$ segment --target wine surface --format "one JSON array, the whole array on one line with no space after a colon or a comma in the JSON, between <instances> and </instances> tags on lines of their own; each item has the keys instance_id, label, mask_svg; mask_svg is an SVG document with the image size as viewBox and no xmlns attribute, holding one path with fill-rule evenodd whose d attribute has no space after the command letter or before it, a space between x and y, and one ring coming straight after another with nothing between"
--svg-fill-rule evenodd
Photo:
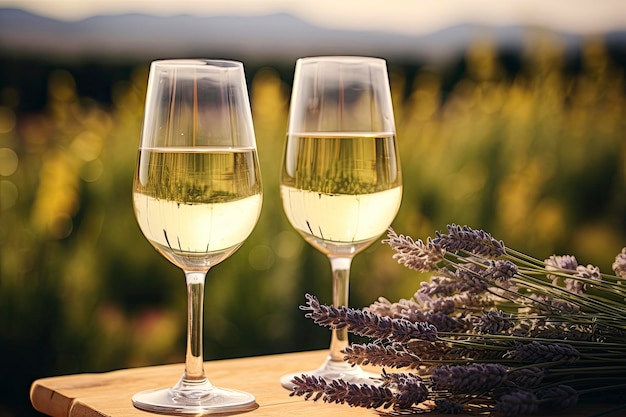
<instances>
[{"instance_id":1,"label":"wine surface","mask_svg":"<svg viewBox=\"0 0 626 417\"><path fill-rule=\"evenodd\" d=\"M191 148L140 149L133 191L133 202L138 223L146 238L168 259L182 268L205 269L227 257L242 244L252 231L258 219L262 202L262 191L255 149Z\"/></svg>"}]
</instances>

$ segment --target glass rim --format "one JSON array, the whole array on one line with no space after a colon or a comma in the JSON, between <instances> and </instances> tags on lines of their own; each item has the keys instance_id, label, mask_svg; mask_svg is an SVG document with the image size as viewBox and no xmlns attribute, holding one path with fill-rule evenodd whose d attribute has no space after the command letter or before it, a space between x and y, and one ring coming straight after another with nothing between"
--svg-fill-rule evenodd
<instances>
[{"instance_id":1,"label":"glass rim","mask_svg":"<svg viewBox=\"0 0 626 417\"><path fill-rule=\"evenodd\" d=\"M322 62L341 63L371 63L382 64L386 65L386 60L382 58L378 57L367 56L349 55L339 55L335 56L329 55L323 55L321 56L314 56L304 57L298 58L297 62L302 63Z\"/></svg>"},{"instance_id":2,"label":"glass rim","mask_svg":"<svg viewBox=\"0 0 626 417\"><path fill-rule=\"evenodd\" d=\"M151 65L161 67L191 67L204 68L211 67L223 69L243 69L243 63L235 60L200 58L179 58L177 59L161 59L152 61Z\"/></svg>"}]
</instances>

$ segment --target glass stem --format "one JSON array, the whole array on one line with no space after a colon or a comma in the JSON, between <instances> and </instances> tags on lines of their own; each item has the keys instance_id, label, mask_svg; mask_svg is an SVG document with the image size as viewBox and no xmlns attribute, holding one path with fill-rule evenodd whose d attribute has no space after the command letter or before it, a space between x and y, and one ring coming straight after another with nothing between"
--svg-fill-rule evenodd
<instances>
[{"instance_id":1,"label":"glass stem","mask_svg":"<svg viewBox=\"0 0 626 417\"><path fill-rule=\"evenodd\" d=\"M349 290L349 276L352 257L330 257L333 278L333 304L335 307L348 306ZM331 337L329 360L335 362L344 362L344 354L340 351L349 345L348 334L346 327L341 329L333 329Z\"/></svg>"},{"instance_id":2,"label":"glass stem","mask_svg":"<svg viewBox=\"0 0 626 417\"><path fill-rule=\"evenodd\" d=\"M189 272L185 271L188 299L188 313L187 346L185 364L185 370L182 379L185 383L198 384L207 382L203 366L203 309L204 289L206 272Z\"/></svg>"}]
</instances>

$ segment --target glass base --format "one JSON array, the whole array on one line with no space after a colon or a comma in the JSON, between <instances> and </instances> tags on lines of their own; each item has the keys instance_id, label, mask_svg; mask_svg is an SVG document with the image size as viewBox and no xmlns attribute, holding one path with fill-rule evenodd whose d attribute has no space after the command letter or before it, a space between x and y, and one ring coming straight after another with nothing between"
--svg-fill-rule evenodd
<instances>
[{"instance_id":1,"label":"glass base","mask_svg":"<svg viewBox=\"0 0 626 417\"><path fill-rule=\"evenodd\" d=\"M303 374L310 375L325 379L328 382L335 379L340 379L355 384L365 384L377 386L382 383L381 375L374 373L365 371L359 366L353 366L346 362L331 361L329 357L319 369L308 371L298 372L284 375L280 378L280 382L283 387L292 391L295 386L292 381L294 377L299 376Z\"/></svg>"},{"instance_id":2,"label":"glass base","mask_svg":"<svg viewBox=\"0 0 626 417\"><path fill-rule=\"evenodd\" d=\"M246 392L215 387L207 379L205 382L191 386L179 383L176 387L139 392L132 397L132 404L139 409L156 413L181 415L220 414L238 413L252 410L258 407L254 396Z\"/></svg>"}]
</instances>

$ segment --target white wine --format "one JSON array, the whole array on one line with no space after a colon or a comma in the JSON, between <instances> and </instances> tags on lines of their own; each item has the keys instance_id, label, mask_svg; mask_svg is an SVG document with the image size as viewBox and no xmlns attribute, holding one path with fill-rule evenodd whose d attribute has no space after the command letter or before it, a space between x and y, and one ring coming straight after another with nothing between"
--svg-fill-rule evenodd
<instances>
[{"instance_id":1,"label":"white wine","mask_svg":"<svg viewBox=\"0 0 626 417\"><path fill-rule=\"evenodd\" d=\"M281 193L284 203L285 212L291 224L301 232L329 242L351 244L375 239L382 234L394 219L400 204L402 193L402 188L398 187L375 193L350 195L336 194L326 194L289 187L281 186Z\"/></svg>"},{"instance_id":2,"label":"white wine","mask_svg":"<svg viewBox=\"0 0 626 417\"><path fill-rule=\"evenodd\" d=\"M313 245L324 252L347 250L353 253L364 248L381 235L391 223L399 210L402 197L402 182L394 134L316 134L289 136L281 178L281 194L284 210L290 223Z\"/></svg>"},{"instance_id":3,"label":"white wine","mask_svg":"<svg viewBox=\"0 0 626 417\"><path fill-rule=\"evenodd\" d=\"M180 268L205 270L224 259L240 246L252 231L258 219L262 203L262 190L256 152L253 148L239 149L207 148L166 148L140 149L133 191L134 207L140 228L148 240L166 257Z\"/></svg>"}]
</instances>

